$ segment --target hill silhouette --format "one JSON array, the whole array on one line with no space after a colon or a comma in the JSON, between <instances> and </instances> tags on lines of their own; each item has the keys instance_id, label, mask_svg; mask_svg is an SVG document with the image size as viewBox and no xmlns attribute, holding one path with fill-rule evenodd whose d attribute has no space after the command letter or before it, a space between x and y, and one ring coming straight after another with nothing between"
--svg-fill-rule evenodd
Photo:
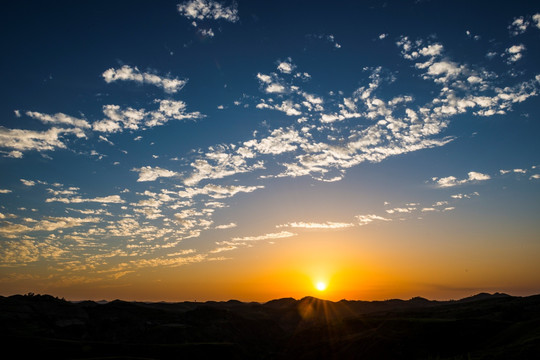
<instances>
[{"instance_id":1,"label":"hill silhouette","mask_svg":"<svg viewBox=\"0 0 540 360\"><path fill-rule=\"evenodd\" d=\"M363 301L343 300L336 302L307 297L301 299L285 298L262 303L245 303L235 300L224 302L205 302L153 303L120 301L102 302L87 301L70 302L47 295L17 295L0 298L0 336L4 353L13 353L22 358L89 359L179 359L187 358L258 359L536 359L540 353L540 296L518 297L498 293L492 294L481 293L461 300L451 301L433 301L418 297L409 300Z\"/></svg>"}]
</instances>

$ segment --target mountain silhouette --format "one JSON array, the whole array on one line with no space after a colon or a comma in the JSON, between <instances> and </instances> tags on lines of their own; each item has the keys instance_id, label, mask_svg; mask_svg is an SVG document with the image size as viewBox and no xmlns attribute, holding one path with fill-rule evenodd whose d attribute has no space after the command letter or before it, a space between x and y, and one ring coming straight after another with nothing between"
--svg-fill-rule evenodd
<instances>
[{"instance_id":1,"label":"mountain silhouette","mask_svg":"<svg viewBox=\"0 0 540 360\"><path fill-rule=\"evenodd\" d=\"M418 297L407 300L366 301L344 300L336 302L310 297L300 299L286 298L272 300L265 303L230 301L159 303L121 301L99 302L89 301L71 302L48 295L17 295L0 298L0 336L3 353L13 353L24 358L89 359L175 359L183 358L262 359L536 359L540 353L540 296L518 297L497 293L493 294L481 293L461 300L447 301L434 301Z\"/></svg>"}]
</instances>

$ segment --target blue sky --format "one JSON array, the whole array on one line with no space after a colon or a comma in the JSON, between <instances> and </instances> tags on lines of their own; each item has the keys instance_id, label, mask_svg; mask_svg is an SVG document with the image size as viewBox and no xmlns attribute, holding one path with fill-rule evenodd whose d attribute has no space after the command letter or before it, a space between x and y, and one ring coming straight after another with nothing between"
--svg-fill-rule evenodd
<instances>
[{"instance_id":1,"label":"blue sky","mask_svg":"<svg viewBox=\"0 0 540 360\"><path fill-rule=\"evenodd\" d=\"M430 287L412 269L392 294L376 290L386 285L376 283L368 297L417 295L454 296L475 290L504 290L520 294L534 292L535 276L528 281L511 281L538 270L531 255L539 255L540 148L538 119L540 7L532 2L519 1L495 5L485 2L401 1L378 2L260 1L221 2L196 0L183 2L56 2L52 4L21 2L6 5L2 14L3 80L0 87L0 278L6 293L31 291L52 292L70 297L92 297L87 285L104 297L150 298L143 291L152 279L165 279L172 272L183 285L195 280L227 287L246 272L263 273L256 259L268 264L296 251L293 244L317 242L318 254L345 244L355 251L372 251L383 265L384 249L399 249L395 238L414 239L400 259L416 264L437 257L428 249L437 249L444 271L431 264L420 265L423 275L440 271L441 281ZM182 299L192 296L261 298L280 295L279 291L209 293L188 286L185 294L163 290L155 298ZM473 280L443 275L462 266L478 271ZM389 263L381 266L386 274L398 274L404 270ZM469 262L464 265L444 255L455 251ZM493 266L506 263L508 282ZM362 296L344 287L334 296ZM234 276L220 275L235 268Z\"/></svg>"}]
</instances>

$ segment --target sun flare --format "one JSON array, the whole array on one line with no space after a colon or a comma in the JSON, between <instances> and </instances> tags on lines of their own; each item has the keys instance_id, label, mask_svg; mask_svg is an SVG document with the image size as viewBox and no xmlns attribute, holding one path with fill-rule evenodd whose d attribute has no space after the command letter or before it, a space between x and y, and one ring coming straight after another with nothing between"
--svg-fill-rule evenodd
<instances>
[{"instance_id":1,"label":"sun flare","mask_svg":"<svg viewBox=\"0 0 540 360\"><path fill-rule=\"evenodd\" d=\"M326 290L327 284L323 282L317 282L315 287L318 291L322 291Z\"/></svg>"}]
</instances>

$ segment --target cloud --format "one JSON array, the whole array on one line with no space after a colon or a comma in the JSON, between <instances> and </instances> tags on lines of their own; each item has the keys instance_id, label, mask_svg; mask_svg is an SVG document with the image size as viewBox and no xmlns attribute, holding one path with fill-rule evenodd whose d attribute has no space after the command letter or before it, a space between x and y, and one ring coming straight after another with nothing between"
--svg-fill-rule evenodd
<instances>
[{"instance_id":1,"label":"cloud","mask_svg":"<svg viewBox=\"0 0 540 360\"><path fill-rule=\"evenodd\" d=\"M13 192L11 191L13 190L5 189L0 189L0 194L5 194Z\"/></svg>"},{"instance_id":2,"label":"cloud","mask_svg":"<svg viewBox=\"0 0 540 360\"><path fill-rule=\"evenodd\" d=\"M7 225L0 227L0 234L6 235L34 231L51 231L81 226L82 224L99 222L102 219L95 217L82 218L66 217L51 217L44 220L36 221L30 226L19 224L7 223Z\"/></svg>"},{"instance_id":3,"label":"cloud","mask_svg":"<svg viewBox=\"0 0 540 360\"><path fill-rule=\"evenodd\" d=\"M308 222L293 222L285 224L275 226L278 228L285 227L297 228L314 229L339 229L352 227L355 225L351 223L335 222L326 222L322 223Z\"/></svg>"},{"instance_id":4,"label":"cloud","mask_svg":"<svg viewBox=\"0 0 540 360\"><path fill-rule=\"evenodd\" d=\"M390 214L399 213L410 213L418 209L415 207L406 207L408 208L396 207L398 208L388 209L385 211Z\"/></svg>"},{"instance_id":5,"label":"cloud","mask_svg":"<svg viewBox=\"0 0 540 360\"><path fill-rule=\"evenodd\" d=\"M111 68L103 72L102 76L107 83L118 81L133 81L142 84L151 84L163 89L166 93L175 93L182 89L187 82L187 80L175 78L164 77L154 74L146 72L142 72L136 67L132 67L128 65L125 65L118 69Z\"/></svg>"},{"instance_id":6,"label":"cloud","mask_svg":"<svg viewBox=\"0 0 540 360\"><path fill-rule=\"evenodd\" d=\"M523 54L523 53L526 49L524 45L522 44L518 44L520 45L514 45L506 49L505 52L508 55L507 62L508 63L510 64L515 62L522 58Z\"/></svg>"},{"instance_id":7,"label":"cloud","mask_svg":"<svg viewBox=\"0 0 540 360\"><path fill-rule=\"evenodd\" d=\"M98 139L107 143L112 146L114 146L114 143L104 136L100 135L99 135Z\"/></svg>"},{"instance_id":8,"label":"cloud","mask_svg":"<svg viewBox=\"0 0 540 360\"><path fill-rule=\"evenodd\" d=\"M435 177L431 180L435 182L441 187L452 187L466 184L474 182L483 181L491 179L489 175L473 171L468 173L468 178L460 180L453 176L446 177L442 178Z\"/></svg>"},{"instance_id":9,"label":"cloud","mask_svg":"<svg viewBox=\"0 0 540 360\"><path fill-rule=\"evenodd\" d=\"M158 167L145 166L140 168L134 168L130 171L139 172L139 177L136 182L154 181L161 177L170 177L179 176L179 174L173 171L172 171Z\"/></svg>"},{"instance_id":10,"label":"cloud","mask_svg":"<svg viewBox=\"0 0 540 360\"><path fill-rule=\"evenodd\" d=\"M342 47L341 46L340 44L336 42L335 36L331 34L326 35L324 34L317 35L311 34L310 34L306 36L309 38L320 40L323 40L333 44L334 47L338 49Z\"/></svg>"},{"instance_id":11,"label":"cloud","mask_svg":"<svg viewBox=\"0 0 540 360\"><path fill-rule=\"evenodd\" d=\"M357 215L356 218L358 219L359 223L359 225L366 225L375 221L391 221L391 219L385 218L377 215L371 214L367 215Z\"/></svg>"},{"instance_id":12,"label":"cloud","mask_svg":"<svg viewBox=\"0 0 540 360\"><path fill-rule=\"evenodd\" d=\"M185 190L177 192L179 196L185 198L192 198L198 195L207 195L212 198L217 199L221 199L231 197L241 192L248 193L255 191L255 190L264 188L264 186L241 186L243 185L234 186L236 185L224 186L212 184L208 184L201 188L186 188Z\"/></svg>"},{"instance_id":13,"label":"cloud","mask_svg":"<svg viewBox=\"0 0 540 360\"><path fill-rule=\"evenodd\" d=\"M463 193L451 195L451 198L456 199L469 199L473 197L474 196L479 196L479 193L477 192L472 192L474 193L466 194L461 194Z\"/></svg>"},{"instance_id":14,"label":"cloud","mask_svg":"<svg viewBox=\"0 0 540 360\"><path fill-rule=\"evenodd\" d=\"M74 134L78 137L85 137L84 133L79 129L63 129L54 127L46 131L40 131L17 129L10 129L0 126L0 148L9 148L15 150L10 153L10 157L21 158L23 151L51 151L57 148L65 149L66 146L60 139L63 134Z\"/></svg>"},{"instance_id":15,"label":"cloud","mask_svg":"<svg viewBox=\"0 0 540 360\"><path fill-rule=\"evenodd\" d=\"M56 197L48 198L44 201L49 202L59 202L68 204L71 203L81 203L92 202L105 204L114 203L118 204L126 202L118 195L111 195L104 197L87 198L75 197Z\"/></svg>"},{"instance_id":16,"label":"cloud","mask_svg":"<svg viewBox=\"0 0 540 360\"><path fill-rule=\"evenodd\" d=\"M270 233L263 235L258 236L254 236L238 237L232 238L232 241L257 241L275 239L286 238L296 236L297 234L286 231L281 231L283 232L275 233Z\"/></svg>"},{"instance_id":17,"label":"cloud","mask_svg":"<svg viewBox=\"0 0 540 360\"><path fill-rule=\"evenodd\" d=\"M75 127L87 129L91 127L89 123L86 120L77 118L61 113L59 113L52 115L45 114L37 112L27 111L25 114L30 117L39 120L45 124L68 125Z\"/></svg>"},{"instance_id":18,"label":"cloud","mask_svg":"<svg viewBox=\"0 0 540 360\"><path fill-rule=\"evenodd\" d=\"M215 229L228 229L237 227L237 224L233 222L232 222L228 224L224 224L215 226Z\"/></svg>"},{"instance_id":19,"label":"cloud","mask_svg":"<svg viewBox=\"0 0 540 360\"><path fill-rule=\"evenodd\" d=\"M282 83L283 80L281 79L274 73L270 75L258 73L256 77L266 93L283 93L287 92L287 89Z\"/></svg>"},{"instance_id":20,"label":"cloud","mask_svg":"<svg viewBox=\"0 0 540 360\"><path fill-rule=\"evenodd\" d=\"M540 29L540 13L538 13L534 15L533 14L532 19L538 29Z\"/></svg>"},{"instance_id":21,"label":"cloud","mask_svg":"<svg viewBox=\"0 0 540 360\"><path fill-rule=\"evenodd\" d=\"M199 28L198 33L204 37L214 37L215 35L211 27L207 29L200 29Z\"/></svg>"},{"instance_id":22,"label":"cloud","mask_svg":"<svg viewBox=\"0 0 540 360\"><path fill-rule=\"evenodd\" d=\"M534 174L532 175L531 175L529 179L531 180L536 179L540 179L540 174Z\"/></svg>"},{"instance_id":23,"label":"cloud","mask_svg":"<svg viewBox=\"0 0 540 360\"><path fill-rule=\"evenodd\" d=\"M240 173L245 173L254 171L258 169L264 169L264 164L261 160L249 165L247 159L253 157L245 148L239 148L235 145L220 145L215 147L210 147L206 153L200 158L194 161L189 165L193 168L193 172L185 178L184 183L189 186L197 185L201 180L210 179L218 179L233 175Z\"/></svg>"},{"instance_id":24,"label":"cloud","mask_svg":"<svg viewBox=\"0 0 540 360\"><path fill-rule=\"evenodd\" d=\"M277 67L278 70L282 73L287 74L291 74L292 72L296 67L292 62L291 58L286 59L288 60L279 63Z\"/></svg>"},{"instance_id":25,"label":"cloud","mask_svg":"<svg viewBox=\"0 0 540 360\"><path fill-rule=\"evenodd\" d=\"M34 181L22 179L19 180L26 186L29 186L30 187L35 185L37 183Z\"/></svg>"},{"instance_id":26,"label":"cloud","mask_svg":"<svg viewBox=\"0 0 540 360\"><path fill-rule=\"evenodd\" d=\"M199 20L218 20L222 19L233 23L239 21L238 11L235 4L229 7L226 6L216 1L210 0L191 0L178 5L177 8L180 14L188 19Z\"/></svg>"},{"instance_id":27,"label":"cloud","mask_svg":"<svg viewBox=\"0 0 540 360\"><path fill-rule=\"evenodd\" d=\"M158 110L148 111L144 109L135 109L130 107L123 109L118 105L103 105L103 112L106 117L104 119L97 121L92 124L93 130L100 132L107 132L111 133L124 131L124 129L133 130L139 130L163 125L172 119L177 120L183 120L188 119L192 120L205 117L199 112L186 112L187 105L182 101L168 100L161 100L157 99L153 102L159 104Z\"/></svg>"},{"instance_id":28,"label":"cloud","mask_svg":"<svg viewBox=\"0 0 540 360\"><path fill-rule=\"evenodd\" d=\"M512 23L508 26L508 28L512 36L513 35L514 36L522 34L526 31L528 26L529 26L529 21L525 20L526 19L522 16L514 19Z\"/></svg>"}]
</instances>

